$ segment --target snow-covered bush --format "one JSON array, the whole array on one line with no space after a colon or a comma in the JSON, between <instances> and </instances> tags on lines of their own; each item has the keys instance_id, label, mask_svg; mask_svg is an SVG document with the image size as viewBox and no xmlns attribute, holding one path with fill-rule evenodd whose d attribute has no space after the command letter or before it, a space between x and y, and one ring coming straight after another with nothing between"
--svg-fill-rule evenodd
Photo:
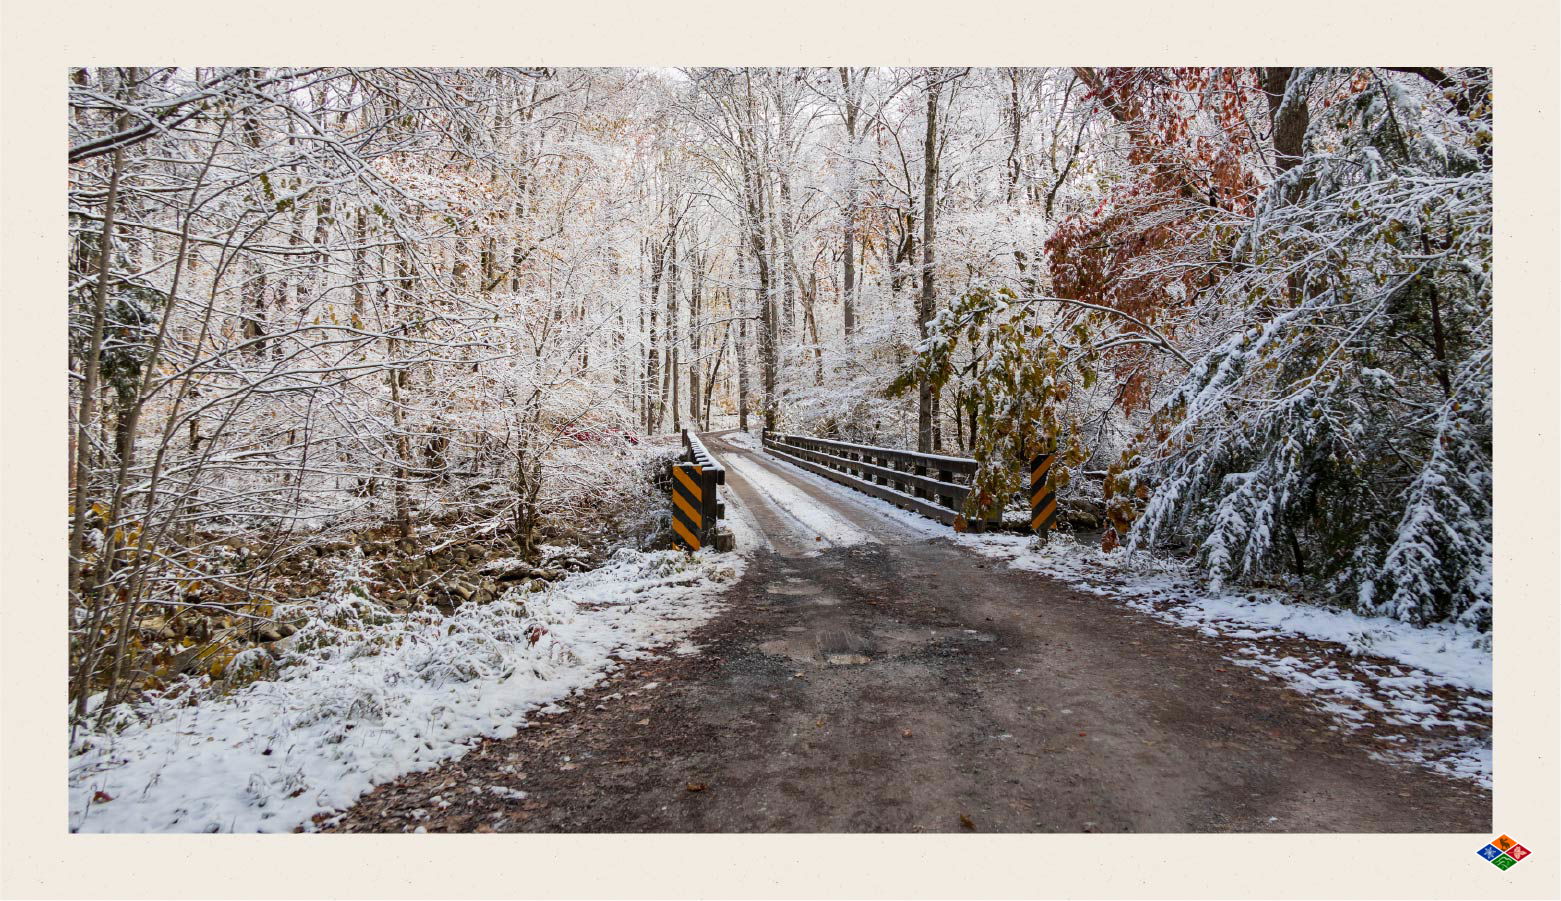
<instances>
[{"instance_id":1,"label":"snow-covered bush","mask_svg":"<svg viewBox=\"0 0 1561 901\"><path fill-rule=\"evenodd\" d=\"M1285 575L1371 614L1387 614L1415 623L1455 620L1485 628L1490 623L1492 212L1487 85L1476 84L1458 98L1409 90L1393 80L1313 73L1307 81L1331 82L1336 95L1313 117L1302 161L1268 186L1234 247L1232 269L1203 303L1241 311L1222 342L1196 362L1185 380L1161 403L1145 434L1110 484L1118 516L1135 518L1130 541L1141 548L1177 535L1195 538L1203 567L1216 583Z\"/></svg>"},{"instance_id":2,"label":"snow-covered bush","mask_svg":"<svg viewBox=\"0 0 1561 901\"><path fill-rule=\"evenodd\" d=\"M741 562L736 557L622 550L598 569L570 576L541 592L510 591L487 604L465 603L448 616L429 606L400 615L380 603L361 557L349 558L321 596L291 605L284 613L304 622L278 659L276 677L228 690L202 675L136 706L120 705L98 727L83 726L74 740L70 763L71 829L85 831L290 831L316 814L342 809L374 785L461 756L478 737L512 737L533 711L600 682L628 661L677 643L714 612L717 592L738 575Z\"/></svg>"}]
</instances>

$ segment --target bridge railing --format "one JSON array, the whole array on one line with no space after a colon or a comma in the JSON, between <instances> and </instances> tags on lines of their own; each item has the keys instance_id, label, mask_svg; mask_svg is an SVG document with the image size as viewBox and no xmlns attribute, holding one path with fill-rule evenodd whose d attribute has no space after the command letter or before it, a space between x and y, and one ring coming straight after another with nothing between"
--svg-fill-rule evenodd
<instances>
[{"instance_id":1,"label":"bridge railing","mask_svg":"<svg viewBox=\"0 0 1561 901\"><path fill-rule=\"evenodd\" d=\"M959 518L979 463L970 458L925 453L805 436L766 431L762 437L763 447L772 455L830 480L950 525ZM988 521L969 522L970 529L978 531L1000 521L1001 510L993 510Z\"/></svg>"},{"instance_id":2,"label":"bridge railing","mask_svg":"<svg viewBox=\"0 0 1561 901\"><path fill-rule=\"evenodd\" d=\"M672 530L675 542L680 546L694 552L708 545L719 551L731 550L733 545L732 533L718 524L725 516L725 506L720 494L721 488L725 483L725 468L710 453L696 433L684 427L682 434L684 449L682 457L672 464L671 492L672 510Z\"/></svg>"}]
</instances>

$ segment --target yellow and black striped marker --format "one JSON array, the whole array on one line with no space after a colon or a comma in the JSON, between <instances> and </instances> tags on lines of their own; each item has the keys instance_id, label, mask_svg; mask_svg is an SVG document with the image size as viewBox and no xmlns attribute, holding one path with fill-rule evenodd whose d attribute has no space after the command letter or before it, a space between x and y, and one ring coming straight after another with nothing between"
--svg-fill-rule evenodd
<instances>
[{"instance_id":1,"label":"yellow and black striped marker","mask_svg":"<svg viewBox=\"0 0 1561 901\"><path fill-rule=\"evenodd\" d=\"M1032 459L1030 485L1031 529L1037 533L1044 534L1055 526L1057 509L1055 492L1050 489L1049 481L1056 454L1052 452L1038 455Z\"/></svg>"},{"instance_id":2,"label":"yellow and black striped marker","mask_svg":"<svg viewBox=\"0 0 1561 901\"><path fill-rule=\"evenodd\" d=\"M672 522L672 529L680 545L692 552L701 549L705 533L705 516L704 479L702 467L692 463L675 463L673 467L672 499L674 508Z\"/></svg>"}]
</instances>

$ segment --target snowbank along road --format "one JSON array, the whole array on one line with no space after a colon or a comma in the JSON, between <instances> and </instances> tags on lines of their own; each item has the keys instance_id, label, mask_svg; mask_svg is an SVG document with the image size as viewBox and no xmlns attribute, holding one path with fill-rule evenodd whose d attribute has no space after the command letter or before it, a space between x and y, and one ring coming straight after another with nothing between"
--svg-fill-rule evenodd
<instances>
[{"instance_id":1,"label":"snowbank along road","mask_svg":"<svg viewBox=\"0 0 1561 901\"><path fill-rule=\"evenodd\" d=\"M728 468L729 519L749 563L719 615L693 635L704 653L631 663L615 678L509 738L486 741L459 761L379 787L327 827L347 831L929 831L1210 832L1215 831L1476 832L1490 829L1491 797L1485 786L1393 758L1394 736L1348 725L1283 680L1234 663L1222 641L1038 573L1011 568L952 539L950 531L769 458L744 434L707 439ZM1291 661L1320 650L1295 637Z\"/></svg>"}]
</instances>

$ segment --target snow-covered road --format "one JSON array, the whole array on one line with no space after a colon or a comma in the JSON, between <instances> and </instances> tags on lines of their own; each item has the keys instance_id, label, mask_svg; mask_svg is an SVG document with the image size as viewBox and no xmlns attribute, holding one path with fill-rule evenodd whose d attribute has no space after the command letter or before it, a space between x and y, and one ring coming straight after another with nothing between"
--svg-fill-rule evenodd
<instances>
[{"instance_id":1,"label":"snow-covered road","mask_svg":"<svg viewBox=\"0 0 1561 901\"><path fill-rule=\"evenodd\" d=\"M877 540L871 534L825 506L819 504L786 478L771 471L772 462L741 454L729 454L724 458L728 473L750 486L763 504L775 513L786 526L793 545L800 543L808 553L816 553L826 548L851 546ZM754 495L750 494L746 503L739 494L738 507L751 502ZM753 514L744 508L749 522L753 521ZM778 536L768 535L772 541Z\"/></svg>"}]
</instances>

